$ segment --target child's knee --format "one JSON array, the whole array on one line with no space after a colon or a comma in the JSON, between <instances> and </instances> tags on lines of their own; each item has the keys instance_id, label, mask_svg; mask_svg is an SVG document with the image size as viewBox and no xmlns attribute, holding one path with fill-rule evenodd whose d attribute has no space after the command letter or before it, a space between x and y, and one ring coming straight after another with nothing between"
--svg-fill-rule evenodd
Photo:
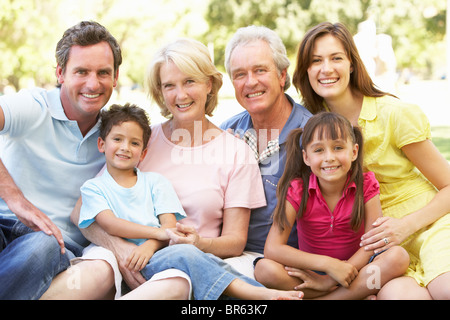
<instances>
[{"instance_id":1,"label":"child's knee","mask_svg":"<svg viewBox=\"0 0 450 320\"><path fill-rule=\"evenodd\" d=\"M114 271L110 264L108 262L98 259L100 260L88 260L84 261L84 262L87 267L85 270L89 270L90 274L95 276L94 277L99 280L96 281L100 283L105 283L112 284L114 283Z\"/></svg>"},{"instance_id":2,"label":"child's knee","mask_svg":"<svg viewBox=\"0 0 450 320\"><path fill-rule=\"evenodd\" d=\"M97 295L95 299L101 299L106 296L114 289L115 281L114 273L113 269L109 263L103 260L85 260L71 267L69 270L72 274L79 273L80 280L85 288L79 288L87 291L95 291Z\"/></svg>"},{"instance_id":3,"label":"child's knee","mask_svg":"<svg viewBox=\"0 0 450 320\"><path fill-rule=\"evenodd\" d=\"M191 290L191 286L190 282L186 279L182 277L177 277L169 279L172 281L171 286L174 289L169 291L174 295L170 298L173 300L189 300L190 298Z\"/></svg>"},{"instance_id":4,"label":"child's knee","mask_svg":"<svg viewBox=\"0 0 450 320\"><path fill-rule=\"evenodd\" d=\"M381 254L379 264L380 262L383 269L383 265L393 276L400 276L404 274L409 266L410 260L408 252L401 246L393 246Z\"/></svg>"},{"instance_id":5,"label":"child's knee","mask_svg":"<svg viewBox=\"0 0 450 320\"><path fill-rule=\"evenodd\" d=\"M263 258L264 259L259 259L255 266L254 274L257 281L266 286L268 286L272 283L273 283L276 278L279 273L280 265L274 261L269 259Z\"/></svg>"},{"instance_id":6,"label":"child's knee","mask_svg":"<svg viewBox=\"0 0 450 320\"><path fill-rule=\"evenodd\" d=\"M399 274L401 275L406 272L407 269L410 263L410 258L408 253L403 247L399 246L394 246L389 249L390 250L385 251L387 252L391 251L389 257L389 262L391 266L397 270L398 270Z\"/></svg>"}]
</instances>

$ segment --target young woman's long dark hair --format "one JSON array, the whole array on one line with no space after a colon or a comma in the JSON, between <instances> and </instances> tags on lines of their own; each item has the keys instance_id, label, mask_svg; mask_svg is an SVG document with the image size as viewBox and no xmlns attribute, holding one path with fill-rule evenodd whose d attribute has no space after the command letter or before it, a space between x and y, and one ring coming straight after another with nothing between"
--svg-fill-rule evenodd
<instances>
[{"instance_id":1,"label":"young woman's long dark hair","mask_svg":"<svg viewBox=\"0 0 450 320\"><path fill-rule=\"evenodd\" d=\"M315 92L309 82L308 71L313 59L313 51L316 40L326 35L331 35L339 40L342 44L353 68L353 72L350 75L350 87L354 90L361 92L364 96L375 97L381 97L386 95L395 96L377 88L370 77L359 54L352 35L342 23L337 23L323 22L308 30L303 39L299 45L295 69L292 82L296 89L301 94L304 106L314 114L321 111L325 111L324 103L324 99Z\"/></svg>"},{"instance_id":2,"label":"young woman's long dark hair","mask_svg":"<svg viewBox=\"0 0 450 320\"><path fill-rule=\"evenodd\" d=\"M363 170L363 137L360 128L352 126L350 122L344 117L336 113L330 112L320 112L309 119L304 128L295 129L290 132L286 144L287 157L286 160L285 170L278 184L277 191L277 197L278 201L274 212L273 219L276 224L283 230L287 226L286 207L286 196L291 183L295 179L301 179L303 184L303 192L301 196L301 202L297 217L301 217L305 211L307 206L308 196L309 178L311 174L311 168L304 163L302 150L310 144L316 135L322 139L330 139L334 140L339 139L345 140L350 139L352 143L359 145L358 156L352 163L350 171L351 174L348 183L354 182L356 185L356 194L351 216L351 226L354 231L358 230L364 218L364 206L363 185L364 181Z\"/></svg>"}]
</instances>

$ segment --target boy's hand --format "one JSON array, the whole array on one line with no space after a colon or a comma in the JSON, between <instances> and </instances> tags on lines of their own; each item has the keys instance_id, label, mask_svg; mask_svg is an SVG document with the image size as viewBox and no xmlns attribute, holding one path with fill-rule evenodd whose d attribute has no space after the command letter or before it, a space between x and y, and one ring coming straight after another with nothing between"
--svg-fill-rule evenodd
<instances>
[{"instance_id":1,"label":"boy's hand","mask_svg":"<svg viewBox=\"0 0 450 320\"><path fill-rule=\"evenodd\" d=\"M128 269L132 271L136 271L136 272L141 270L147 265L149 260L153 256L154 252L152 249L150 251L146 244L149 241L145 242L141 245L135 248L127 259L127 260L126 264Z\"/></svg>"}]
</instances>

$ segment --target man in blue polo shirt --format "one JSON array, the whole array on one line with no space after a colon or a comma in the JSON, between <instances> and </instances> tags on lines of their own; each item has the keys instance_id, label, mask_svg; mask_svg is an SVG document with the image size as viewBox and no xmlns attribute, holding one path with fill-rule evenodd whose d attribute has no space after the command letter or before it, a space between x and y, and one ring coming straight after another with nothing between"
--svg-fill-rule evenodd
<instances>
[{"instance_id":1,"label":"man in blue polo shirt","mask_svg":"<svg viewBox=\"0 0 450 320\"><path fill-rule=\"evenodd\" d=\"M49 91L39 88L22 90L15 94L0 97L0 151L0 299L39 299L46 290L54 277L69 266L70 259L80 255L86 241L77 227L70 222L70 214L80 194L80 187L86 180L95 176L104 165L104 157L97 149L99 112L109 100L117 82L118 70L122 60L120 47L112 35L102 26L95 22L81 22L66 31L56 47L57 73L58 87Z\"/></svg>"},{"instance_id":2,"label":"man in blue polo shirt","mask_svg":"<svg viewBox=\"0 0 450 320\"><path fill-rule=\"evenodd\" d=\"M311 115L308 110L295 102L284 92L290 87L290 79L287 70L290 64L284 45L278 35L273 31L265 27L250 26L238 30L228 44L225 53L225 66L234 86L236 99L246 110L225 121L220 127L225 130L231 129L246 141L253 150L259 163L267 202L267 206L252 210L250 221L247 243L244 254L238 257L225 260L242 273L253 278L253 262L262 256L267 235L272 224L271 216L277 203L276 194L277 184L284 170L285 162L285 141L290 131L295 128L303 127ZM297 239L295 227L288 242L293 246L297 247Z\"/></svg>"}]
</instances>

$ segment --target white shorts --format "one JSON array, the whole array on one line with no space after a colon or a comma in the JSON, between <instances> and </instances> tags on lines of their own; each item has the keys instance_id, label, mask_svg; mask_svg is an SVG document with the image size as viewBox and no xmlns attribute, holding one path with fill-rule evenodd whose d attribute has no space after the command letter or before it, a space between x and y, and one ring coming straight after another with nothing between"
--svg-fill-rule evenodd
<instances>
[{"instance_id":1,"label":"white shorts","mask_svg":"<svg viewBox=\"0 0 450 320\"><path fill-rule=\"evenodd\" d=\"M103 247L98 246L93 244L91 244L83 250L83 256L71 260L72 265L76 264L84 260L103 260L110 264L114 272L114 277L116 290L115 299L121 298L122 294L121 290L122 278L117 261L113 253L109 250ZM186 279L189 283L190 287L190 292L189 297L192 297L192 284L189 276L184 272L180 270L174 269L168 269L163 271L156 274L150 279L146 282L149 282L166 279L170 278L179 277Z\"/></svg>"},{"instance_id":2,"label":"white shorts","mask_svg":"<svg viewBox=\"0 0 450 320\"><path fill-rule=\"evenodd\" d=\"M254 273L254 265L253 263L256 258L260 258L263 257L263 254L255 252L248 251L244 251L240 256L224 259L224 261L230 265L239 272L244 275L254 280L255 280Z\"/></svg>"}]
</instances>

